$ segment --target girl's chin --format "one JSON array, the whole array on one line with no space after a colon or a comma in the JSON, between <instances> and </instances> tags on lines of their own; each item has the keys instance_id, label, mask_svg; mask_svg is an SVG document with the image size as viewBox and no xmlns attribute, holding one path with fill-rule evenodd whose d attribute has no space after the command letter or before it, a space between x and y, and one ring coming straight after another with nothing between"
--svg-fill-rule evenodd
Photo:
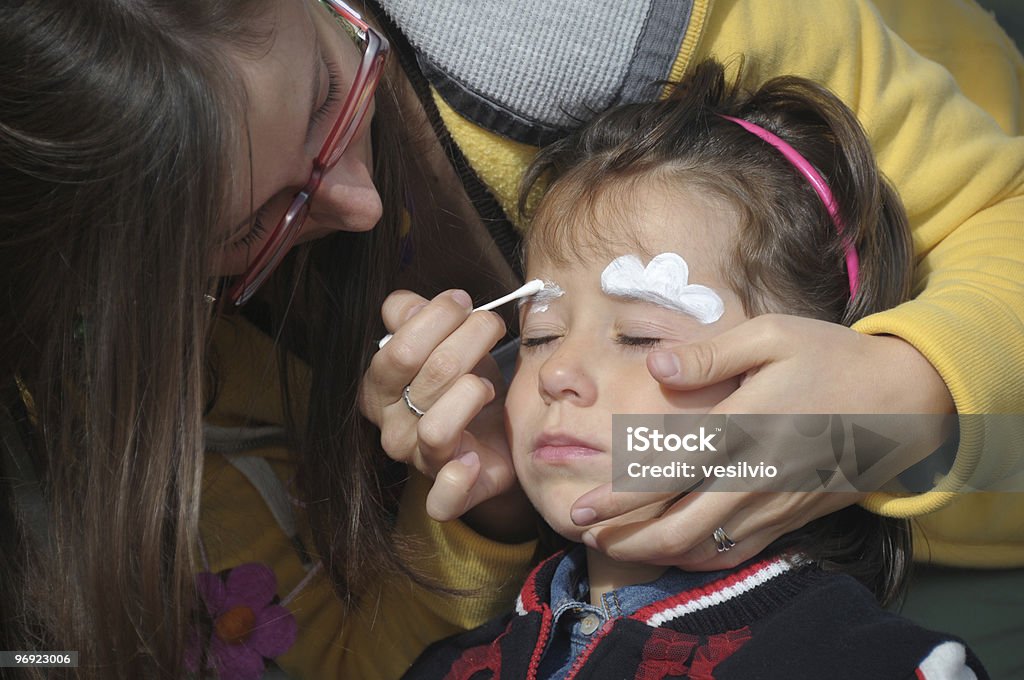
<instances>
[{"instance_id":1,"label":"girl's chin","mask_svg":"<svg viewBox=\"0 0 1024 680\"><path fill-rule=\"evenodd\" d=\"M582 543L582 534L586 531L587 527L581 527L574 524L568 516L567 510L562 517L561 515L556 522L551 520L554 519L546 515L544 517L551 529L567 540L576 543Z\"/></svg>"}]
</instances>

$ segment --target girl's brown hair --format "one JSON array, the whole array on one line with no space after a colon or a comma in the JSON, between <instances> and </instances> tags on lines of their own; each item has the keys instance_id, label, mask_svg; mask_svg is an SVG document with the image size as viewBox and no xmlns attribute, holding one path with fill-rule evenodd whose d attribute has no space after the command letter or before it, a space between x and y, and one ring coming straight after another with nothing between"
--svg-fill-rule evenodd
<instances>
[{"instance_id":1,"label":"girl's brown hair","mask_svg":"<svg viewBox=\"0 0 1024 680\"><path fill-rule=\"evenodd\" d=\"M852 112L829 91L804 78L778 77L751 91L727 82L725 68L714 60L701 63L661 101L621 106L603 113L570 136L543 149L526 173L519 205L524 214L544 182L551 183L532 217L526 253L539 252L556 263L569 261L588 251L608 255L608 234L597 233L600 222L587 218L610 191L616 200L602 202L628 212L631 185L658 180L659 186L689 188L721 198L739 213L740 237L725 267L748 316L778 312L849 325L864 316L899 304L909 297L912 251L906 215L899 199L878 168L867 137ZM856 575L885 603L898 597L909 566L909 531L904 521L878 517L855 505L815 522L781 539L778 546L796 546L817 562ZM777 149L723 115L752 122L785 140L810 162L826 180L838 205L842 233L809 183ZM846 238L854 245L860 257L859 286L852 300L844 260ZM633 234L631 244L642 248Z\"/></svg>"},{"instance_id":2,"label":"girl's brown hair","mask_svg":"<svg viewBox=\"0 0 1024 680\"><path fill-rule=\"evenodd\" d=\"M897 305L909 296L911 249L906 216L898 196L879 171L866 136L852 112L829 91L804 78L776 77L752 92L727 83L724 66L710 60L697 66L685 81L675 86L667 99L652 103L624 105L603 113L574 134L540 151L526 175L519 209L526 213L531 188L543 181L558 182L532 217L545 228L529 235L528 247L542 250L546 257L564 257L576 251L583 239L591 246L601 240L580 233L578 216L588 213L602 193L654 175L665 183L693 187L724 199L739 212L742 235L732 259L733 285L749 316L774 311L816 318L849 325L865 315ZM808 159L826 180L836 200L843 226L842 236L812 187L778 150L723 115L744 119L780 136ZM854 245L862 262L858 294L851 301L844 260L844 237Z\"/></svg>"},{"instance_id":3,"label":"girl's brown hair","mask_svg":"<svg viewBox=\"0 0 1024 680\"><path fill-rule=\"evenodd\" d=\"M19 0L0 13L0 380L8 388L19 382L23 399L22 438L41 492L41 513L18 501L21 484L0 484L0 649L78 650L80 666L68 676L109 678L180 677L186 635L196 603L194 585L203 448L202 420L212 385L207 343L216 310L203 297L218 292L213 272L227 197L250 187L233 185L232 157L248 143L244 131L247 92L239 84L233 57L265 50L273 35L251 33L249 20L271 7L263 0L87 0L71 3ZM387 212L381 225L368 234L342 234L323 240L322 249L296 248L267 298L266 317L289 341L280 346L310 360L316 394L307 422L290 424L309 497L329 499L311 512L317 548L343 597L358 593L360 565L401 568L388 531L393 502L380 468L386 459L355 408L355 391L380 327L379 308L398 260L398 214L402 207L398 159L393 99L383 85L374 135L378 183ZM303 300L289 317L292 298Z\"/></svg>"}]
</instances>

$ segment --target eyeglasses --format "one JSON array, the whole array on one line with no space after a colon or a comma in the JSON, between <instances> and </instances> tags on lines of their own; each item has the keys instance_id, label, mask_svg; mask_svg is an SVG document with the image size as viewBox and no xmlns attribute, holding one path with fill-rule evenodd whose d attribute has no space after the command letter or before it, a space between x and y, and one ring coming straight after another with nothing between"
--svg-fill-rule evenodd
<instances>
[{"instance_id":1,"label":"eyeglasses","mask_svg":"<svg viewBox=\"0 0 1024 680\"><path fill-rule=\"evenodd\" d=\"M360 45L362 57L350 90L341 108L337 118L313 163L313 169L307 183L294 197L289 207L284 213L247 269L230 287L226 296L237 306L244 304L274 271L295 240L310 210L310 203L324 177L343 156L366 114L381 76L390 47L389 42L362 19L361 15L340 0L320 0L331 12L338 21L346 25Z\"/></svg>"}]
</instances>

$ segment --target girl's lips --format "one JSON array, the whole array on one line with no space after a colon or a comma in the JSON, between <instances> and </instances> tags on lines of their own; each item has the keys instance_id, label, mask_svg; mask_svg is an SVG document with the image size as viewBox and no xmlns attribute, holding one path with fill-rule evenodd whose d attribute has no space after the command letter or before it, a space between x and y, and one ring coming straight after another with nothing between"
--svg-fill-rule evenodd
<instances>
[{"instance_id":1,"label":"girl's lips","mask_svg":"<svg viewBox=\"0 0 1024 680\"><path fill-rule=\"evenodd\" d=\"M587 447L579 446L546 446L537 448L533 452L533 458L549 462L560 462L592 456L600 454L601 451Z\"/></svg>"},{"instance_id":2,"label":"girl's lips","mask_svg":"<svg viewBox=\"0 0 1024 680\"><path fill-rule=\"evenodd\" d=\"M600 455L603 451L590 443L570 437L556 436L540 436L537 441L532 454L532 458L550 462L560 462Z\"/></svg>"}]
</instances>

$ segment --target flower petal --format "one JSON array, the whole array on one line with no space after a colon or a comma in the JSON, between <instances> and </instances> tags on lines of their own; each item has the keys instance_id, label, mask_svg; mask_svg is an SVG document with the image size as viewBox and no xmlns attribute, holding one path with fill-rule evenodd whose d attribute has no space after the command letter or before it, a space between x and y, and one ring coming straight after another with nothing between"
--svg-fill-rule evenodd
<instances>
[{"instance_id":1,"label":"flower petal","mask_svg":"<svg viewBox=\"0 0 1024 680\"><path fill-rule=\"evenodd\" d=\"M196 587L204 602L210 615L215 617L221 613L225 607L226 592L224 584L219 575L208 572L201 572L196 575Z\"/></svg>"},{"instance_id":2,"label":"flower petal","mask_svg":"<svg viewBox=\"0 0 1024 680\"><path fill-rule=\"evenodd\" d=\"M227 595L225 605L229 607L245 605L257 613L267 605L276 594L277 584L275 575L268 566L258 563L246 563L232 569L227 578L226 589Z\"/></svg>"},{"instance_id":3,"label":"flower petal","mask_svg":"<svg viewBox=\"0 0 1024 680\"><path fill-rule=\"evenodd\" d=\"M258 651L265 657L274 658L288 651L295 642L297 635L297 624L292 613L282 606L271 605L259 613L252 632L247 641L249 647Z\"/></svg>"},{"instance_id":4,"label":"flower petal","mask_svg":"<svg viewBox=\"0 0 1024 680\"><path fill-rule=\"evenodd\" d=\"M230 644L214 637L211 644L210 655L212 664L217 670L219 680L259 680L263 675L266 664L261 654L245 644Z\"/></svg>"}]
</instances>

